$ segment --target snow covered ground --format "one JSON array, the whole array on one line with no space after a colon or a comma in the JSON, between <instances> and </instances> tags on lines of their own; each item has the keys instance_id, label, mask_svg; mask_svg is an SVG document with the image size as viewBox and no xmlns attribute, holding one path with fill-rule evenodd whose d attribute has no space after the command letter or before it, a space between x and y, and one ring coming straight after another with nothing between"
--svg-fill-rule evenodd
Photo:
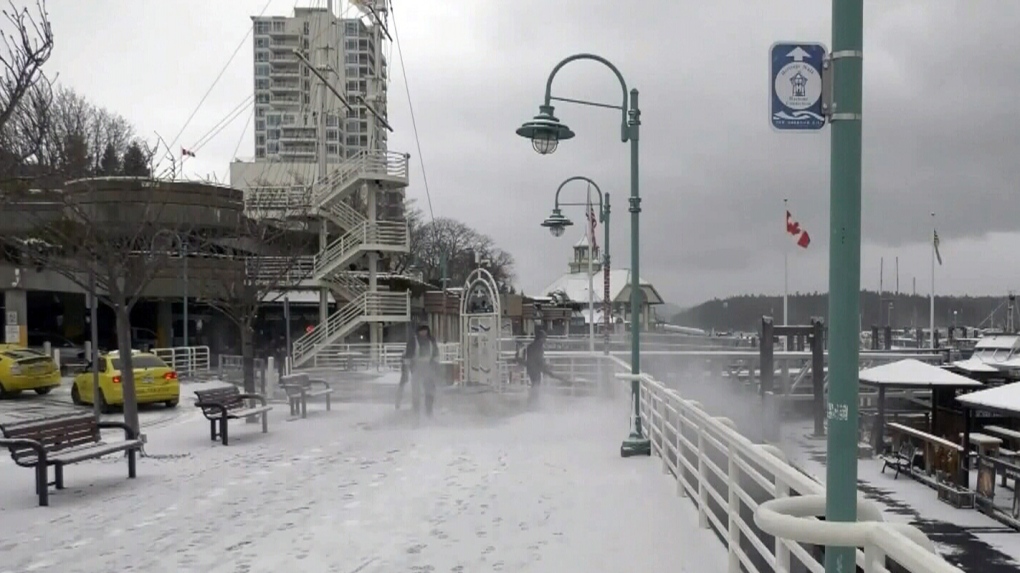
<instances>
[{"instance_id":1,"label":"snow covered ground","mask_svg":"<svg viewBox=\"0 0 1020 573\"><path fill-rule=\"evenodd\" d=\"M207 423L188 414L149 428L148 457L140 459L138 480L126 480L126 461L116 457L69 467L65 473L67 489L53 494L50 508L36 507L31 471L4 462L0 467L0 572L44 571L247 572L291 570L343 572L608 571L660 571L706 573L725 570L725 549L709 531L699 529L693 505L675 496L675 486L655 458L620 459L617 449L627 430L626 403L547 397L540 412L524 412L511 396L444 395L436 419L416 426L408 411L395 412L392 405L343 403L326 413L321 405L310 406L309 419L286 421L286 406L276 406L266 435L255 425L235 424L229 448L209 441ZM195 411L186 401L180 409Z\"/></svg>"}]
</instances>

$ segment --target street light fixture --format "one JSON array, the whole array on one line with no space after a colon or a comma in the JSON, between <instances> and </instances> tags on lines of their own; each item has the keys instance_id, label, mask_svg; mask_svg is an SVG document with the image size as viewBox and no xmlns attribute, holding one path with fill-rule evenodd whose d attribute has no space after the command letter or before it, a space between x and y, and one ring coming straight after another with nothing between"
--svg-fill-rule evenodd
<instances>
[{"instance_id":1,"label":"street light fixture","mask_svg":"<svg viewBox=\"0 0 1020 573\"><path fill-rule=\"evenodd\" d=\"M566 227L573 225L573 222L562 214L560 209L556 206L553 210L551 215L541 223L541 226L548 228L551 234L555 237L560 237L564 234Z\"/></svg>"},{"instance_id":2,"label":"street light fixture","mask_svg":"<svg viewBox=\"0 0 1020 573\"><path fill-rule=\"evenodd\" d=\"M639 275L639 218L640 210L639 177L639 147L640 113L638 102L638 90L632 89L628 92L627 84L619 70L608 60L593 54L575 54L562 60L554 67L547 80L543 104L539 107L539 114L516 130L516 134L531 140L533 148L540 154L546 155L556 151L559 141L573 138L575 134L555 117L552 102L554 100L619 110L622 115L621 132L621 142L630 143L630 187L629 210L631 216L631 382L633 413L631 433L621 446L621 456L650 455L650 441L644 436L640 414L640 324L642 294ZM552 96L552 83L557 73L566 65L576 60L588 60L598 62L610 69L617 78L622 88L622 105L614 105Z\"/></svg>"},{"instance_id":3,"label":"street light fixture","mask_svg":"<svg viewBox=\"0 0 1020 573\"><path fill-rule=\"evenodd\" d=\"M540 114L535 116L532 121L527 122L516 130L516 134L531 140L535 151L543 155L551 154L556 151L559 141L573 138L575 134L567 126L563 124L553 115L554 107L548 104L540 106Z\"/></svg>"}]
</instances>

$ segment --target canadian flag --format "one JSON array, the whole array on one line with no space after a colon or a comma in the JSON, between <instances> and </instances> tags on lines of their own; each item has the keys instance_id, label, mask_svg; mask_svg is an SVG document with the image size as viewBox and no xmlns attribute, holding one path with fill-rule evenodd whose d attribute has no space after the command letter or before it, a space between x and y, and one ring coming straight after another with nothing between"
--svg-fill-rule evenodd
<instances>
[{"instance_id":1,"label":"canadian flag","mask_svg":"<svg viewBox=\"0 0 1020 573\"><path fill-rule=\"evenodd\" d=\"M181 156L184 157L194 157L196 156L194 152L189 150L182 147L181 148Z\"/></svg>"},{"instance_id":2,"label":"canadian flag","mask_svg":"<svg viewBox=\"0 0 1020 573\"><path fill-rule=\"evenodd\" d=\"M803 248L807 248L810 243L810 237L807 231L802 229L799 223L793 219L790 212L786 210L786 227L787 233L795 237L797 245Z\"/></svg>"}]
</instances>

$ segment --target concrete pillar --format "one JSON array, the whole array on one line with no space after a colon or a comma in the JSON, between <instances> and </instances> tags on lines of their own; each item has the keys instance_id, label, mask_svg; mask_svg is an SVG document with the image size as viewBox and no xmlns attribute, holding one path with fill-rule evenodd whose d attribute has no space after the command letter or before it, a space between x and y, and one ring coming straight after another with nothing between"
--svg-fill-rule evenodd
<instances>
[{"instance_id":1,"label":"concrete pillar","mask_svg":"<svg viewBox=\"0 0 1020 573\"><path fill-rule=\"evenodd\" d=\"M89 312L84 295L76 293L59 293L58 297L64 307L63 322L63 335L68 338L73 340L84 337L88 338L88 326L85 319Z\"/></svg>"},{"instance_id":2,"label":"concrete pillar","mask_svg":"<svg viewBox=\"0 0 1020 573\"><path fill-rule=\"evenodd\" d=\"M157 327L156 331L157 337L157 347L166 348L173 346L173 320L172 305L171 301L161 300L157 302Z\"/></svg>"},{"instance_id":3,"label":"concrete pillar","mask_svg":"<svg viewBox=\"0 0 1020 573\"><path fill-rule=\"evenodd\" d=\"M4 342L19 344L27 347L27 291L20 289L9 289L4 291L4 326Z\"/></svg>"}]
</instances>

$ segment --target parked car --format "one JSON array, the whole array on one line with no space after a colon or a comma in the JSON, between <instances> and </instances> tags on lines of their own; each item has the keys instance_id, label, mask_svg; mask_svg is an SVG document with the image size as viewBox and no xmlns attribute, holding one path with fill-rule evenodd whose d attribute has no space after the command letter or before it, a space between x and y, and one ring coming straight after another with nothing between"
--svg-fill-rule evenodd
<instances>
[{"instance_id":1,"label":"parked car","mask_svg":"<svg viewBox=\"0 0 1020 573\"><path fill-rule=\"evenodd\" d=\"M23 391L32 390L41 395L49 393L61 384L61 376L56 364L52 358L41 353L19 345L9 344L0 344L0 399L19 395Z\"/></svg>"},{"instance_id":2,"label":"parked car","mask_svg":"<svg viewBox=\"0 0 1020 573\"><path fill-rule=\"evenodd\" d=\"M29 331L28 334L28 348L42 353L46 342L50 343L51 349L59 352L59 361L60 369L62 374L69 371L69 367L75 365L81 365L85 363L84 347L80 345L75 344L65 337L53 333Z\"/></svg>"},{"instance_id":3,"label":"parked car","mask_svg":"<svg viewBox=\"0 0 1020 573\"><path fill-rule=\"evenodd\" d=\"M177 372L161 359L153 354L136 351L132 354L132 363L138 404L163 403L169 408L174 408L179 404L180 390ZM103 413L109 413L112 406L123 406L123 391L121 385L121 357L118 351L99 355L99 395L95 398ZM92 366L90 363L84 371L75 377L71 395L73 403L77 405L93 404L93 381Z\"/></svg>"}]
</instances>

